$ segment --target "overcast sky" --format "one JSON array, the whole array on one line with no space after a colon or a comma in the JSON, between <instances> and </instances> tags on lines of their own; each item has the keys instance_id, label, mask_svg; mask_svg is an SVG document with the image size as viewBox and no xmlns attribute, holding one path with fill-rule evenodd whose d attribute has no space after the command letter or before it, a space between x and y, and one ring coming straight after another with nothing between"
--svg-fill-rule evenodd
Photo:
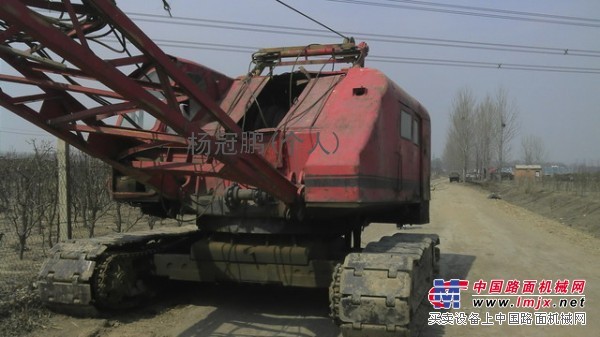
<instances>
[{"instance_id":1,"label":"overcast sky","mask_svg":"<svg viewBox=\"0 0 600 337\"><path fill-rule=\"evenodd\" d=\"M369 1L283 0L288 4L344 34L350 34L369 44L372 58L384 56L425 60L466 61L473 65L477 62L495 64L501 67L479 68L422 64L388 63L367 59L367 66L380 69L429 109L433 125L432 138L434 158L442 155L452 101L458 90L468 86L479 100L501 87L505 88L520 113L520 136L535 135L542 138L548 151L548 161L600 164L600 4L599 0L506 0L502 1L448 0L430 0L428 7L419 1L377 0ZM162 0L116 1L125 12L161 15L163 19L132 15L137 23L169 53L199 62L233 77L247 73L251 52L220 51L200 49L190 43L208 43L250 47L265 47L319 43L339 43L342 39L327 32L288 30L288 34L274 33L282 29L257 25L270 25L319 30L323 28L272 0L170 0L172 18L164 11ZM35 137L51 139L47 134L6 111L1 109L0 124L0 151L28 149L26 140ZM517 46L543 47L557 49L555 54L479 49L487 46L481 43ZM593 69L583 73L514 70L504 69L512 65L567 67ZM527 20L503 19L496 16L517 16L516 11L588 19L584 20L569 20L569 25L539 21L568 21L563 17L517 15ZM425 39L437 39L438 44L457 44L447 40L475 42L477 49L424 45ZM470 8L445 7L438 4L459 5L499 9L504 11L483 12ZM513 142L513 158L520 158L520 137ZM389 42L380 40L396 40L401 35L421 44ZM198 19L194 25L182 25L181 17ZM161 40L182 41L175 44L179 47L168 46ZM577 56L579 49L592 56ZM447 11L472 13L468 15L452 14ZM394 36L385 38L371 34L384 34ZM156 19L179 24L160 23ZM2 72L6 71L7 65L1 64ZM180 48L184 44L195 48ZM567 55L557 50L568 50ZM250 24L241 26L233 23Z\"/></svg>"}]
</instances>

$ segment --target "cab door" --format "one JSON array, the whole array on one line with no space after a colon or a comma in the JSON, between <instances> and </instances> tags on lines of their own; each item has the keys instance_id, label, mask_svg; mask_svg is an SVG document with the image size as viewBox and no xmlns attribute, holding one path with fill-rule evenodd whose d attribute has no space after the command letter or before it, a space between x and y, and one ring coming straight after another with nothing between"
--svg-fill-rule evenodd
<instances>
[{"instance_id":1,"label":"cab door","mask_svg":"<svg viewBox=\"0 0 600 337\"><path fill-rule=\"evenodd\" d=\"M420 196L420 190L419 186L422 177L420 171L421 155L419 146L420 144L420 121L415 113L406 107L401 110L399 119L400 125L400 140L398 144L398 157L399 162L398 183L399 193L404 201Z\"/></svg>"}]
</instances>

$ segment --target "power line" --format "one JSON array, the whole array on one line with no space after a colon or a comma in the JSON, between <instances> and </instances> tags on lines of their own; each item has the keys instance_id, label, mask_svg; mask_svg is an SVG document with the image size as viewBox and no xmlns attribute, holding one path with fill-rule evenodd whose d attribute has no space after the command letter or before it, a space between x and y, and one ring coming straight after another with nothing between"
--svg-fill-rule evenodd
<instances>
[{"instance_id":1,"label":"power line","mask_svg":"<svg viewBox=\"0 0 600 337\"><path fill-rule=\"evenodd\" d=\"M396 3L396 4L381 3L355 0L327 0L333 2L378 7L415 10L451 14L499 19L545 23L598 28L600 27L600 20L588 18L581 18L555 15L539 13L530 13L469 6L452 5L436 3L416 1L400 0L387 0ZM464 11L457 8L470 8L476 11ZM401 2L414 4L408 5L398 4ZM527 15L530 17L524 16L516 16L519 15ZM494 13L502 13L500 14L492 14Z\"/></svg>"},{"instance_id":2,"label":"power line","mask_svg":"<svg viewBox=\"0 0 600 337\"><path fill-rule=\"evenodd\" d=\"M448 4L439 3L423 1L411 0L384 0L390 2L403 3L407 3L439 7L454 8L472 10L487 12L510 14L525 16L529 16L547 18L581 21L596 22L600 23L600 19L587 18L581 17L567 16L552 14L532 12L528 12L520 11L491 8L471 6Z\"/></svg>"},{"instance_id":3,"label":"power line","mask_svg":"<svg viewBox=\"0 0 600 337\"><path fill-rule=\"evenodd\" d=\"M152 39L157 45L162 46L203 50L219 51L236 52L248 54L257 51L260 47L243 46L239 45L225 44L207 43L187 41L176 40L156 39ZM103 41L115 43L120 42L115 38L109 37L105 37L101 39Z\"/></svg>"},{"instance_id":4,"label":"power line","mask_svg":"<svg viewBox=\"0 0 600 337\"><path fill-rule=\"evenodd\" d=\"M13 134L31 136L44 137L51 138L55 138L55 137L48 134L43 134L31 132L27 132L11 131L6 130L2 128L0 128L0 134L6 133L9 134Z\"/></svg>"},{"instance_id":5,"label":"power line","mask_svg":"<svg viewBox=\"0 0 600 337\"><path fill-rule=\"evenodd\" d=\"M422 58L398 57L394 56L368 55L367 61L374 62L404 64L410 64L433 65L459 67L516 70L571 73L588 74L600 74L600 68L572 67L548 65L544 65L486 62L462 60ZM184 41L176 41L160 39L153 39L160 46L164 46L177 48L232 52L245 53L245 54L253 52L259 49L259 47L243 46L228 44L223 44L203 43ZM109 42L117 43L117 39L105 38L103 40Z\"/></svg>"},{"instance_id":6,"label":"power line","mask_svg":"<svg viewBox=\"0 0 600 337\"><path fill-rule=\"evenodd\" d=\"M538 54L559 55L587 57L600 57L600 51L594 50L520 45L446 39L429 38L384 34L353 32L343 32L344 34L371 41L391 43L436 46L445 47L475 49ZM140 13L126 13L133 16L136 21L211 28L279 34L319 37L333 37L324 30L253 23L184 17L175 17L169 19L159 15Z\"/></svg>"},{"instance_id":7,"label":"power line","mask_svg":"<svg viewBox=\"0 0 600 337\"><path fill-rule=\"evenodd\" d=\"M237 45L227 44L207 43L187 41L176 40L156 39L152 40L156 42L162 46L179 47L197 49L208 49L218 51L226 51L246 53L252 53L258 50L258 47L254 47ZM114 39L115 40L110 42L115 42L118 40Z\"/></svg>"},{"instance_id":8,"label":"power line","mask_svg":"<svg viewBox=\"0 0 600 337\"><path fill-rule=\"evenodd\" d=\"M384 56L378 56L374 55L369 57L369 60L374 62L393 63L415 64L460 67L476 68L497 69L519 70L528 71L556 72L569 73L592 74L600 74L600 68L571 67L561 66L551 66L527 64L501 63L486 62L443 59L421 58L398 57Z\"/></svg>"},{"instance_id":9,"label":"power line","mask_svg":"<svg viewBox=\"0 0 600 337\"><path fill-rule=\"evenodd\" d=\"M341 37L344 39L348 39L347 37L343 35L324 24L316 20L302 12L291 6L279 0L275 0L275 1L289 9L312 21Z\"/></svg>"}]
</instances>

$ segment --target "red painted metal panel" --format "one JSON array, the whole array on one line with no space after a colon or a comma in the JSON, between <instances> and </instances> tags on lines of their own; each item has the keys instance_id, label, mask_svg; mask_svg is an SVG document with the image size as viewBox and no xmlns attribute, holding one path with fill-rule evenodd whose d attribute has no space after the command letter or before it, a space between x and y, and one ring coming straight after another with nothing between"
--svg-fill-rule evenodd
<instances>
[{"instance_id":1,"label":"red painted metal panel","mask_svg":"<svg viewBox=\"0 0 600 337\"><path fill-rule=\"evenodd\" d=\"M331 94L312 130L326 134L334 130L339 139L337 152L312 151L303 168L306 186L305 191L307 203L313 207L332 207L336 202L350 207L368 206L375 204L390 205L406 203L419 203L430 195L422 194L429 175L428 162L428 143L429 131L429 117L424 109L412 98L389 80L383 73L370 69L352 68ZM414 116L421 118L421 132L422 140L419 145L400 136L400 113L403 109L412 112Z\"/></svg>"},{"instance_id":2,"label":"red painted metal panel","mask_svg":"<svg viewBox=\"0 0 600 337\"><path fill-rule=\"evenodd\" d=\"M246 112L248 108L254 101L263 89L270 79L270 78L266 76L264 77L242 77L233 82L231 87L221 104L221 107L230 117L236 123L240 121ZM217 128L214 122L212 125L207 125L207 129L212 130L216 130Z\"/></svg>"}]
</instances>

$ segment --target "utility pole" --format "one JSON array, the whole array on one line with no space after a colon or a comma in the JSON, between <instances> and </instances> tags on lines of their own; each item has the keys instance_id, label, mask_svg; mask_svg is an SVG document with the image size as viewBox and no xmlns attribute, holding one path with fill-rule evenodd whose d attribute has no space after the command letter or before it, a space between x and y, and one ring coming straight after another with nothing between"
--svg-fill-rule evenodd
<instances>
[{"instance_id":1,"label":"utility pole","mask_svg":"<svg viewBox=\"0 0 600 337\"><path fill-rule=\"evenodd\" d=\"M69 145L61 139L57 139L58 183L58 196L59 218L59 240L62 242L72 238L71 216L70 207L71 202L70 193L70 178L69 173L70 169L69 160Z\"/></svg>"},{"instance_id":2,"label":"utility pole","mask_svg":"<svg viewBox=\"0 0 600 337\"><path fill-rule=\"evenodd\" d=\"M502 175L504 147L504 134L506 125L502 116L501 117L500 139L499 144L499 181L502 181Z\"/></svg>"}]
</instances>

